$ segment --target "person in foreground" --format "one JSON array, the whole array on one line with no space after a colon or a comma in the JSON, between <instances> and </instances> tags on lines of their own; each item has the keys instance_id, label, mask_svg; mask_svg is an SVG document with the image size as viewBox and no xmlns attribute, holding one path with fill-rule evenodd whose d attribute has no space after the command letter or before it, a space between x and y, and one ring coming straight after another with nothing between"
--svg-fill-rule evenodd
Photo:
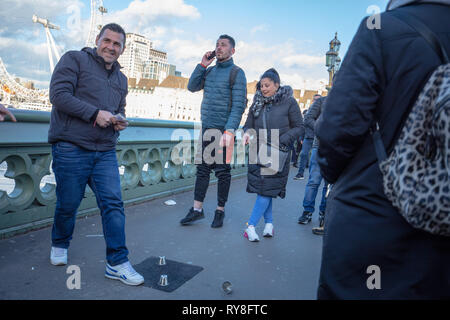
<instances>
[{"instance_id":1,"label":"person in foreground","mask_svg":"<svg viewBox=\"0 0 450 320\"><path fill-rule=\"evenodd\" d=\"M363 20L349 48L316 126L316 131L319 141L319 163L323 177L334 184L327 201L321 268L317 295L318 299L450 299L450 237L435 234L413 227L392 204L384 192L383 181L371 130L377 120L382 142L388 155L397 141L396 136L403 129L402 122L430 76L443 62L437 52L417 30L399 16L413 17L433 32L440 41L445 52L450 56L450 30L447 25L450 14L449 1L394 1L389 2L387 11L381 14L378 28L372 28L368 17ZM450 206L448 198L441 201L442 208ZM407 161L413 161L413 157L420 155L412 153Z\"/></svg>"},{"instance_id":2,"label":"person in foreground","mask_svg":"<svg viewBox=\"0 0 450 320\"><path fill-rule=\"evenodd\" d=\"M280 78L278 72L273 68L265 71L257 85L257 90L244 127L243 144L257 142L257 151L261 150L261 146L266 140L272 145L279 145L280 150L288 151L295 140L303 138L304 130L303 119L298 105L293 95L293 89L289 86L280 86ZM277 197L285 198L286 188L290 166L290 156L288 155L284 163L280 163L277 173L265 174L261 165L257 163L248 163L248 177L247 192L257 194L256 201L245 231L244 236L253 242L260 241L255 229L260 219L264 215L265 225L263 237L272 237L274 233L272 210L272 200ZM270 138L274 130L278 131L279 142ZM260 130L267 129L267 139L260 136ZM267 128L265 125L264 116L266 118Z\"/></svg>"},{"instance_id":3,"label":"person in foreground","mask_svg":"<svg viewBox=\"0 0 450 320\"><path fill-rule=\"evenodd\" d=\"M50 85L50 100L53 105L48 140L52 144L53 168L56 180L56 193L57 197L52 234L52 244L50 260L53 265L66 265L68 257L67 253L74 229L77 210L83 198L87 183L94 192L101 214L104 238L106 242L106 266L105 277L119 280L128 285L139 285L144 283L144 278L134 270L128 259L128 252L125 242L125 218L121 192L120 179L115 147L119 136L119 132L127 128L128 122L124 119L127 90L127 80L120 70L120 66L117 60L124 50L126 36L124 31L118 24L107 24L102 29L96 39L97 48L84 48L80 51L69 51L62 56L53 73Z\"/></svg>"}]
</instances>

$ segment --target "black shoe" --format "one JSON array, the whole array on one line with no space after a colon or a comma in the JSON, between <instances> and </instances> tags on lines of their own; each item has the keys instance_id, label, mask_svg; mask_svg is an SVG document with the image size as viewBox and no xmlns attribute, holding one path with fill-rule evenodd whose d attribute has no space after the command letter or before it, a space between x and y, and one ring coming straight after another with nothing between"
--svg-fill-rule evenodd
<instances>
[{"instance_id":1,"label":"black shoe","mask_svg":"<svg viewBox=\"0 0 450 320\"><path fill-rule=\"evenodd\" d=\"M306 211L304 212L303 212L302 216L298 219L298 223L300 224L304 224L305 225L311 222L312 217L312 213Z\"/></svg>"},{"instance_id":2,"label":"black shoe","mask_svg":"<svg viewBox=\"0 0 450 320\"><path fill-rule=\"evenodd\" d=\"M180 223L183 225L188 225L193 222L204 218L204 212L202 208L201 212L195 211L193 207L192 207L186 217L181 220Z\"/></svg>"},{"instance_id":3,"label":"black shoe","mask_svg":"<svg viewBox=\"0 0 450 320\"><path fill-rule=\"evenodd\" d=\"M319 235L323 235L324 233L324 217L322 214L319 218L319 227L316 227L312 229L313 234Z\"/></svg>"},{"instance_id":4,"label":"black shoe","mask_svg":"<svg viewBox=\"0 0 450 320\"><path fill-rule=\"evenodd\" d=\"M296 162L295 164L294 162L293 167L298 168L298 164Z\"/></svg>"},{"instance_id":5,"label":"black shoe","mask_svg":"<svg viewBox=\"0 0 450 320\"><path fill-rule=\"evenodd\" d=\"M323 226L321 227L316 227L312 229L312 233L316 235L324 235L324 228Z\"/></svg>"},{"instance_id":6,"label":"black shoe","mask_svg":"<svg viewBox=\"0 0 450 320\"><path fill-rule=\"evenodd\" d=\"M215 212L215 216L213 221L211 225L212 228L219 228L223 226L223 221L225 214L224 212L220 210L216 210Z\"/></svg>"},{"instance_id":7,"label":"black shoe","mask_svg":"<svg viewBox=\"0 0 450 320\"><path fill-rule=\"evenodd\" d=\"M297 174L294 178L294 180L300 180L304 179L304 175L299 173L300 174Z\"/></svg>"}]
</instances>

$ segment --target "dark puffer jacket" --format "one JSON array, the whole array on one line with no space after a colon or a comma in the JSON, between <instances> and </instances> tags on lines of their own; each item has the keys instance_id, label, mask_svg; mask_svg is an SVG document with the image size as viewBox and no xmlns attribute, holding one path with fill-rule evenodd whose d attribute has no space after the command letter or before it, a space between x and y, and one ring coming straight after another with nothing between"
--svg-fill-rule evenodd
<instances>
[{"instance_id":1,"label":"dark puffer jacket","mask_svg":"<svg viewBox=\"0 0 450 320\"><path fill-rule=\"evenodd\" d=\"M267 129L279 129L280 146L285 147L291 146L294 141L298 139L303 139L305 129L304 128L303 119L297 102L292 95L292 90L289 86L286 94L281 96L279 100L271 104L264 107L259 116L255 118L253 112L250 110L248 117L244 126L244 131L250 129L254 129L258 135L260 129L264 128L262 112L266 112L267 125ZM248 164L248 177L247 192L254 193L264 196L276 198L277 197L284 198L286 194L286 187L290 166L289 156L288 160L282 170L276 174L272 175L261 175L261 167L256 164ZM260 141L259 137L255 137Z\"/></svg>"},{"instance_id":2,"label":"dark puffer jacket","mask_svg":"<svg viewBox=\"0 0 450 320\"><path fill-rule=\"evenodd\" d=\"M50 100L53 106L51 114L51 119L48 137L48 143L54 143L61 141L70 142L85 149L93 151L109 151L115 148L119 135L112 126L105 128L94 126L93 116L98 109L108 111L114 114L120 113L125 115L126 96L128 92L127 87L127 79L120 69L118 61L114 63L110 73L105 67L105 63L102 57L98 56L95 48L85 48L80 51L69 51L62 56L55 68L50 83Z\"/></svg>"},{"instance_id":3,"label":"dark puffer jacket","mask_svg":"<svg viewBox=\"0 0 450 320\"><path fill-rule=\"evenodd\" d=\"M190 78L188 85L188 91L195 92L204 89L203 98L201 106L201 116L202 126L205 128L223 129L231 131L236 130L239 126L241 119L246 107L247 89L246 77L242 68L237 74L233 88L230 91L230 74L234 65L233 58L222 63L218 62L213 66L206 69L198 63ZM232 96L230 100L230 93Z\"/></svg>"},{"instance_id":4,"label":"dark puffer jacket","mask_svg":"<svg viewBox=\"0 0 450 320\"><path fill-rule=\"evenodd\" d=\"M335 183L327 201L322 262L319 284L318 298L326 299L450 299L450 238L431 234L415 229L407 223L386 197L383 190L382 179L369 129L375 117L380 118L380 130L385 148L391 150L403 115L412 103L434 69L442 63L431 47L415 30L389 12L381 13L381 29L368 29L364 18L343 62L316 126L316 131L319 141L319 162L322 174L326 180ZM394 9L414 16L423 21L439 38L446 52L450 55L450 30L449 26L450 6L420 3ZM380 268L381 289L369 289L367 283L373 272L367 270L373 264Z\"/></svg>"},{"instance_id":5,"label":"dark puffer jacket","mask_svg":"<svg viewBox=\"0 0 450 320\"><path fill-rule=\"evenodd\" d=\"M316 121L319 117L322 111L322 106L324 103L326 99L326 97L322 97L318 99L317 100L317 101L312 104L305 116L304 120L306 132L312 132L312 136L314 139L313 143L312 148L318 148L318 140L314 133L314 129Z\"/></svg>"}]
</instances>

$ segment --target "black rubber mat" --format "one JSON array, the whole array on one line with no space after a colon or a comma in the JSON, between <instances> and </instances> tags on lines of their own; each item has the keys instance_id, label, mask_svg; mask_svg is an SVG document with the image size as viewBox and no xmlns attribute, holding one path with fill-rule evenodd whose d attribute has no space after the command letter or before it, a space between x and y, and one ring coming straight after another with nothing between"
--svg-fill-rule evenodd
<instances>
[{"instance_id":1,"label":"black rubber mat","mask_svg":"<svg viewBox=\"0 0 450 320\"><path fill-rule=\"evenodd\" d=\"M166 259L166 265L158 265L160 258L153 256L134 266L135 270L141 274L145 278L144 286L167 292L171 292L175 290L191 279L205 268L202 267ZM167 275L168 282L167 286L159 286L160 276L164 274Z\"/></svg>"}]
</instances>

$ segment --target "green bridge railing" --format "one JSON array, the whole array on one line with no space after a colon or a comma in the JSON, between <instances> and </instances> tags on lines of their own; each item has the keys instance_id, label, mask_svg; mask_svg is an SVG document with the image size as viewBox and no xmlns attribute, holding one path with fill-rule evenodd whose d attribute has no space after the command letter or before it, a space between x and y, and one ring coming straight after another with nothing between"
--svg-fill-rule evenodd
<instances>
[{"instance_id":1,"label":"green bridge railing","mask_svg":"<svg viewBox=\"0 0 450 320\"><path fill-rule=\"evenodd\" d=\"M46 112L22 110L13 110L18 122L0 122L0 163L6 168L4 178L0 177L0 239L48 226L52 224L56 200L54 180L50 179L52 158L51 147L47 142L50 113ZM130 127L122 132L117 147L117 154L121 175L122 196L126 206L193 189L196 170L194 162L194 146L197 142L199 123L130 118ZM232 166L232 177L240 177L246 174L247 155L244 149L237 141ZM78 217L99 213L94 194L87 185L84 198L78 210ZM11 182L11 190L5 191L5 182ZM216 182L213 172L211 182ZM181 140L185 148L181 147Z\"/></svg>"}]
</instances>

